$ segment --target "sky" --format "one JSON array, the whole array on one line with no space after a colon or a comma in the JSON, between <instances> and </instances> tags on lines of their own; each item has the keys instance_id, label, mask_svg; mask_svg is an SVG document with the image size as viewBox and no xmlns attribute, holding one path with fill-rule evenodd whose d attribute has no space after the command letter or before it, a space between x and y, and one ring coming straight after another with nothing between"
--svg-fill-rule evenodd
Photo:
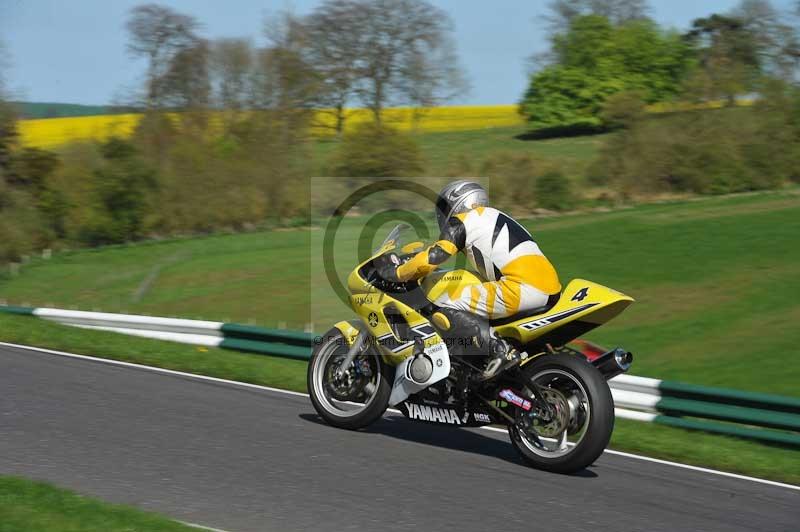
<instances>
[{"instance_id":1,"label":"sky","mask_svg":"<svg viewBox=\"0 0 800 532\"><path fill-rule=\"evenodd\" d=\"M145 64L140 60L133 60L126 52L126 35L124 26L128 11L135 5L153 1L194 16L203 24L203 35L208 38L233 37L250 37L256 45L263 42L262 29L264 17L288 9L300 15L310 12L321 0L0 0L0 38L8 57L5 78L14 98L20 100L104 105L123 102L141 82ZM470 105L507 104L517 102L526 88L529 68L527 57L547 49L544 17L548 0L429 0L450 14L455 26L454 37L461 64L471 87L469 91L450 103ZM681 30L687 28L693 19L715 12L726 12L738 4L738 0L651 0L651 16L661 24ZM774 6L782 8L790 5L790 0L773 0Z\"/></svg>"}]
</instances>

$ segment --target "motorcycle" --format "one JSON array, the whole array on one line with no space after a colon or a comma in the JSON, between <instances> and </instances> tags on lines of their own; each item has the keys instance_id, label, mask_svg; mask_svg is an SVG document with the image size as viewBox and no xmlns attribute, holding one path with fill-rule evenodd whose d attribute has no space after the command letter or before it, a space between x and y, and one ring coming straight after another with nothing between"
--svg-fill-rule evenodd
<instances>
[{"instance_id":1,"label":"motorcycle","mask_svg":"<svg viewBox=\"0 0 800 532\"><path fill-rule=\"evenodd\" d=\"M411 420L461 427L476 427L494 424L506 425L513 446L527 463L539 469L568 474L589 466L604 451L614 428L614 406L607 380L630 369L632 354L619 347L590 360L565 344L616 317L635 300L603 285L580 279L572 280L549 306L488 322L496 333L520 351L523 361L486 380L481 377L486 346L478 346L472 337L447 335L435 302L444 294L460 293L464 288L483 281L468 270L437 271L421 280L403 283L384 280L378 273L384 262L403 263L424 246L419 242L402 245L401 239L408 226L401 224L394 228L373 255L353 270L347 280L351 306L360 319L340 322L317 340L308 366L307 383L312 404L321 418L334 427L354 430L364 428L381 418L388 407L394 407Z\"/></svg>"}]
</instances>

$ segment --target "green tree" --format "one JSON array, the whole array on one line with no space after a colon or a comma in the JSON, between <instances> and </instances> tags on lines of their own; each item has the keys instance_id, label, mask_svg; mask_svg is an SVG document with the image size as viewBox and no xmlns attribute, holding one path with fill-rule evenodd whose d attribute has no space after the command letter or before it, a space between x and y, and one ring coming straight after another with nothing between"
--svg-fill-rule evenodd
<instances>
[{"instance_id":1,"label":"green tree","mask_svg":"<svg viewBox=\"0 0 800 532\"><path fill-rule=\"evenodd\" d=\"M66 234L65 220L68 214L69 204L64 194L53 185L52 180L53 175L61 163L58 154L37 148L24 148L14 153L6 180L10 185L26 192L31 198L39 212L42 223L42 235L38 238L40 245L49 244L54 238L64 238Z\"/></svg>"},{"instance_id":2,"label":"green tree","mask_svg":"<svg viewBox=\"0 0 800 532\"><path fill-rule=\"evenodd\" d=\"M132 144L118 138L111 138L100 147L104 161L103 165L94 171L94 196L95 204L89 221L81 231L80 238L90 245L117 243L138 239L143 236L143 224L147 209L146 192L156 186L155 174L140 158L136 149Z\"/></svg>"},{"instance_id":3,"label":"green tree","mask_svg":"<svg viewBox=\"0 0 800 532\"><path fill-rule=\"evenodd\" d=\"M706 92L696 95L703 99L724 97L732 104L737 96L752 91L761 72L762 64L758 40L754 32L746 26L743 20L735 17L713 14L711 16L694 20L690 31L686 33L685 38L693 47L697 55L702 74L708 80Z\"/></svg>"},{"instance_id":4,"label":"green tree","mask_svg":"<svg viewBox=\"0 0 800 532\"><path fill-rule=\"evenodd\" d=\"M576 127L599 127L603 124L600 115L606 100L610 95L623 91L640 91L645 102L651 103L668 99L679 93L682 81L692 64L691 50L678 34L661 30L655 23L647 19L633 20L615 26L605 17L594 15L574 17L567 32L553 36L553 55L555 62L533 75L521 105L521 112L526 115L533 129Z\"/></svg>"},{"instance_id":5,"label":"green tree","mask_svg":"<svg viewBox=\"0 0 800 532\"><path fill-rule=\"evenodd\" d=\"M41 192L47 187L47 179L59 165L59 160L57 154L42 149L26 147L14 153L7 178L9 184L30 189L35 195Z\"/></svg>"}]
</instances>

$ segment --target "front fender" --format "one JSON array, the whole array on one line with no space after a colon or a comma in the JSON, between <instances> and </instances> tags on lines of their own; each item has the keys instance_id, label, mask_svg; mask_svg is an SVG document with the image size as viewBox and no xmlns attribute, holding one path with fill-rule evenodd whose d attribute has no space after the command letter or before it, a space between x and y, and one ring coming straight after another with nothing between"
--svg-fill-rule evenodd
<instances>
[{"instance_id":1,"label":"front fender","mask_svg":"<svg viewBox=\"0 0 800 532\"><path fill-rule=\"evenodd\" d=\"M352 345L359 333L363 331L369 333L361 320L355 319L351 320L344 320L337 323L333 326L341 332L348 346Z\"/></svg>"}]
</instances>

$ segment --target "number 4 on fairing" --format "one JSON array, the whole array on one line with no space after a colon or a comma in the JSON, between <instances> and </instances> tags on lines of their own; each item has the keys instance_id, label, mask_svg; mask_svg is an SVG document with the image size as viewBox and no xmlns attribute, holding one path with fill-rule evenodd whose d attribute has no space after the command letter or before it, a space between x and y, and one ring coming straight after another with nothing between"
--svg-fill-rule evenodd
<instances>
[{"instance_id":1,"label":"number 4 on fairing","mask_svg":"<svg viewBox=\"0 0 800 532\"><path fill-rule=\"evenodd\" d=\"M587 287L583 287L585 288L582 288L572 297L571 301L582 301L588 296L588 292L589 288Z\"/></svg>"}]
</instances>

